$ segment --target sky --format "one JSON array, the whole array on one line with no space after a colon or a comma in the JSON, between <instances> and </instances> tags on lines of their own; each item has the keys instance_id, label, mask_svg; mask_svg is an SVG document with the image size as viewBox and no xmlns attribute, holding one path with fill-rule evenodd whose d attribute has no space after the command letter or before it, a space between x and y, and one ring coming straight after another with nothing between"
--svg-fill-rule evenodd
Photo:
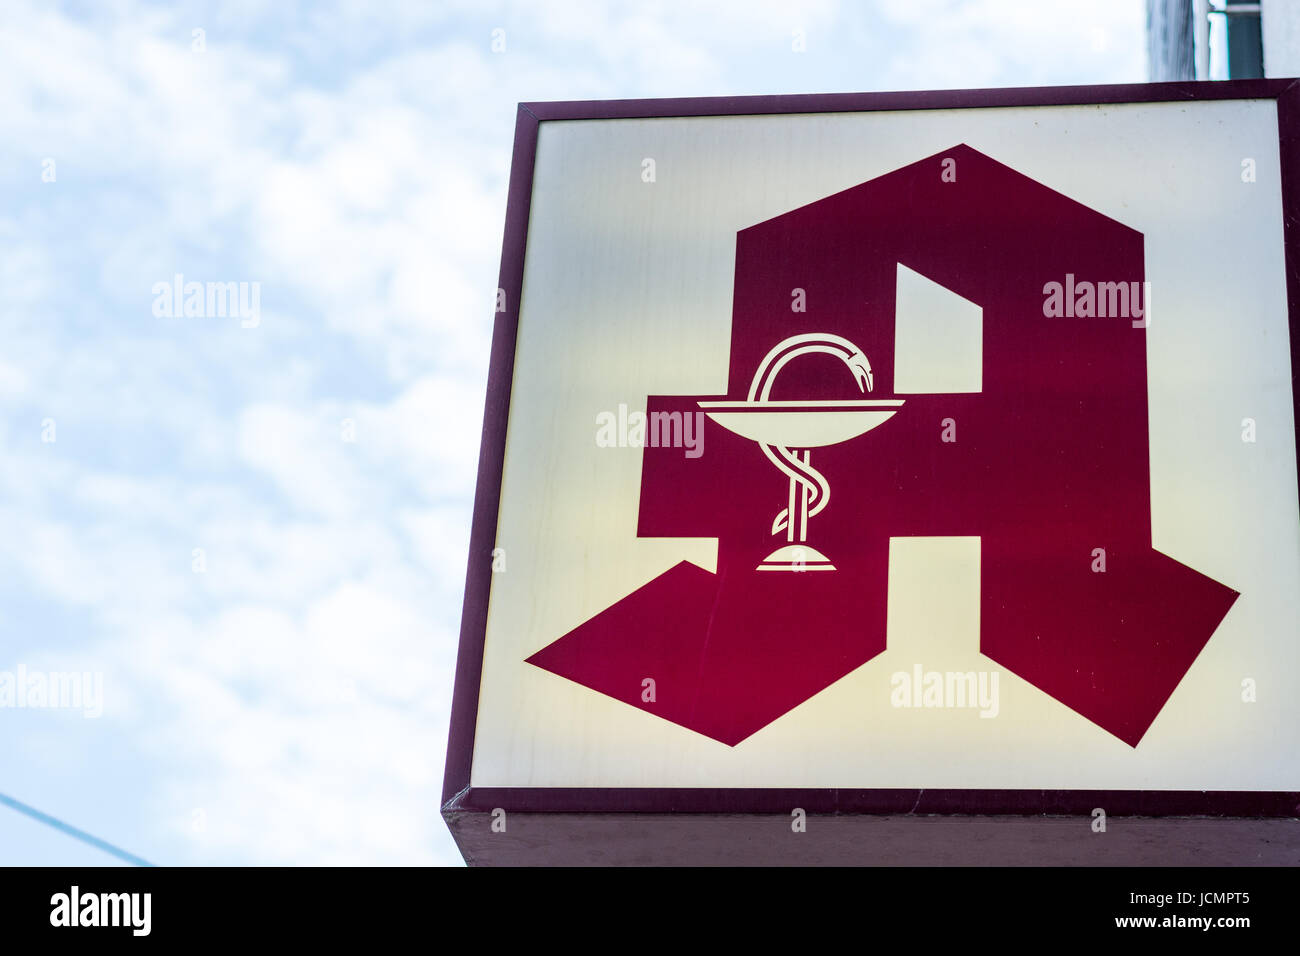
<instances>
[{"instance_id":1,"label":"sky","mask_svg":"<svg viewBox=\"0 0 1300 956\"><path fill-rule=\"evenodd\" d=\"M0 6L0 727L0 792L160 865L460 865L438 811L516 104L521 101L1143 82L1143 0L912 0L902 2L443 2L5 3ZM0 864L113 865L114 857L0 805ZM89 691L54 708L3 695L9 684L77 673ZM175 282L204 284L200 315L169 307ZM246 309L208 308L206 284L235 283Z\"/></svg>"}]
</instances>

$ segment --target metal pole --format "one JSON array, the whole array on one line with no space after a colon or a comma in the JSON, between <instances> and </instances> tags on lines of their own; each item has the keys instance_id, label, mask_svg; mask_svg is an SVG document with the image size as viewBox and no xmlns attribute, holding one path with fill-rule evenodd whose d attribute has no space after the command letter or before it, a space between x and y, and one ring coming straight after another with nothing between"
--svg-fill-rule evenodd
<instances>
[{"instance_id":1,"label":"metal pole","mask_svg":"<svg viewBox=\"0 0 1300 956\"><path fill-rule=\"evenodd\" d=\"M1150 80L1157 82L1191 80L1197 78L1193 48L1194 29L1193 25L1192 0L1147 0L1147 42Z\"/></svg>"}]
</instances>

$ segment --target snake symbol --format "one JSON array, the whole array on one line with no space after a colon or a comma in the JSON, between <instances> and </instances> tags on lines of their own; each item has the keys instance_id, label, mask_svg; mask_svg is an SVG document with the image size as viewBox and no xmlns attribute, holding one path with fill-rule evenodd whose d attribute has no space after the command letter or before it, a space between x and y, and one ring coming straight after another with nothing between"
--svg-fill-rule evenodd
<instances>
[{"instance_id":1,"label":"snake symbol","mask_svg":"<svg viewBox=\"0 0 1300 956\"><path fill-rule=\"evenodd\" d=\"M849 368L861 392L869 392L873 386L872 370L866 355L851 341L831 333L808 333L787 338L770 351L757 369L748 394L749 402L769 402L772 387L779 371L792 360L806 354L829 354L841 359ZM791 504L776 515L770 533L774 535L786 530L788 540L794 542L795 534L792 512L795 486L800 486L802 499L800 540L805 540L807 520L821 512L829 502L830 493L829 484L823 475L810 465L810 451L799 452L785 446L759 442L762 452L776 467L790 478L792 491Z\"/></svg>"}]
</instances>

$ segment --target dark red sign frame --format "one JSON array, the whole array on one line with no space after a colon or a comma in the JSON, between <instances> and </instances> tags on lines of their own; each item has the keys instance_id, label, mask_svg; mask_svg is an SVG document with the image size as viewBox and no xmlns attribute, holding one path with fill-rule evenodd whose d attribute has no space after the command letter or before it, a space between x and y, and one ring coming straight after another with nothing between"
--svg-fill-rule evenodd
<instances>
[{"instance_id":1,"label":"dark red sign frame","mask_svg":"<svg viewBox=\"0 0 1300 956\"><path fill-rule=\"evenodd\" d=\"M1300 816L1300 793L1271 791L1102 791L1094 790L638 788L471 788L470 780L497 525L536 148L540 123L558 120L756 115L1266 99L1277 101L1293 402L1296 421L1300 423L1300 392L1296 378L1300 363L1300 79L940 91L522 103L518 106L499 284L506 294L507 311L497 313L494 328L442 800L442 813L489 812L496 808L522 812L589 813L609 812L735 814L787 813L796 806L810 813L909 814L1086 814L1099 805L1115 815L1265 818Z\"/></svg>"}]
</instances>

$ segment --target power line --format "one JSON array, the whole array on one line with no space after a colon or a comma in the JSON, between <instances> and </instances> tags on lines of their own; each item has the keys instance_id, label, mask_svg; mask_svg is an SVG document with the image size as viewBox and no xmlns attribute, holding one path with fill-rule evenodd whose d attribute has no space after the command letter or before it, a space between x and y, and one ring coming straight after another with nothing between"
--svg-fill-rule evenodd
<instances>
[{"instance_id":1,"label":"power line","mask_svg":"<svg viewBox=\"0 0 1300 956\"><path fill-rule=\"evenodd\" d=\"M0 803L85 843L99 849L135 866L152 867L150 862L43 812L0 792Z\"/></svg>"}]
</instances>

